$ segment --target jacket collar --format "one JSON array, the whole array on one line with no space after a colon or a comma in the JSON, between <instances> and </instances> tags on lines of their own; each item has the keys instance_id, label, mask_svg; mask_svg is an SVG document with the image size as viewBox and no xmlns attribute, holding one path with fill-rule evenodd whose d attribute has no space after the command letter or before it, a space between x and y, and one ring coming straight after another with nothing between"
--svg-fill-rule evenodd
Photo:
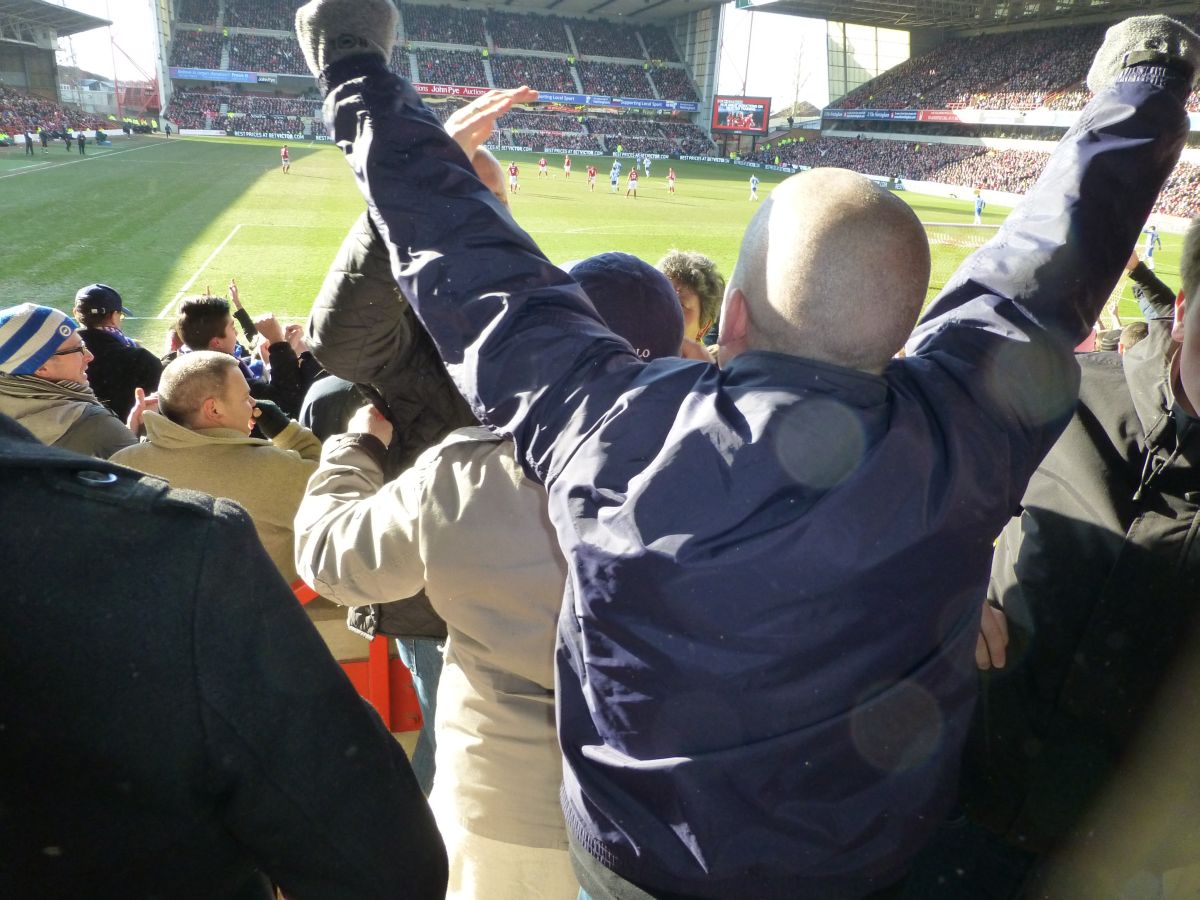
<instances>
[{"instance_id":1,"label":"jacket collar","mask_svg":"<svg viewBox=\"0 0 1200 900\"><path fill-rule=\"evenodd\" d=\"M742 352L723 369L729 387L752 387L758 389L777 387L781 389L835 395L841 402L864 408L880 405L886 401L888 394L888 383L884 377L832 364L786 354L758 350Z\"/></svg>"},{"instance_id":2,"label":"jacket collar","mask_svg":"<svg viewBox=\"0 0 1200 900\"><path fill-rule=\"evenodd\" d=\"M1160 449L1169 455L1177 451L1193 465L1200 465L1200 426L1175 403L1171 382L1172 363L1179 346L1169 336L1170 320L1150 322L1151 335L1126 353L1123 359L1123 368L1127 385L1147 448Z\"/></svg>"},{"instance_id":3,"label":"jacket collar","mask_svg":"<svg viewBox=\"0 0 1200 900\"><path fill-rule=\"evenodd\" d=\"M195 430L179 425L160 413L149 411L144 416L147 440L150 444L163 449L180 449L214 445L237 446L271 446L271 441L251 437L234 429L224 428L212 428Z\"/></svg>"}]
</instances>

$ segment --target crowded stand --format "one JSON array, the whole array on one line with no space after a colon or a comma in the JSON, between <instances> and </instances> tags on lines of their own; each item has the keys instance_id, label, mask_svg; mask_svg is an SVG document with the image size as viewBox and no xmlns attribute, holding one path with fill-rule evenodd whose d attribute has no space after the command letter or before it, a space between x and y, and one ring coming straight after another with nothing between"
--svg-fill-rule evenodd
<instances>
[{"instance_id":1,"label":"crowded stand","mask_svg":"<svg viewBox=\"0 0 1200 900\"><path fill-rule=\"evenodd\" d=\"M528 85L538 90L571 93L576 93L578 89L566 58L531 57L497 53L490 56L490 64L496 88L504 88Z\"/></svg>"},{"instance_id":2,"label":"crowded stand","mask_svg":"<svg viewBox=\"0 0 1200 900\"><path fill-rule=\"evenodd\" d=\"M303 58L295 40L240 33L230 36L229 43L230 69L237 71L245 71L287 74L305 74L306 70Z\"/></svg>"},{"instance_id":3,"label":"crowded stand","mask_svg":"<svg viewBox=\"0 0 1200 900\"><path fill-rule=\"evenodd\" d=\"M584 123L580 121L579 117L560 113L550 113L523 111L513 111L506 112L498 121L499 127L518 130L564 132L577 132L581 133L585 131Z\"/></svg>"},{"instance_id":4,"label":"crowded stand","mask_svg":"<svg viewBox=\"0 0 1200 900\"><path fill-rule=\"evenodd\" d=\"M170 58L170 65L177 66L220 69L225 40L220 34L213 32L190 31L176 30L173 35Z\"/></svg>"},{"instance_id":5,"label":"crowded stand","mask_svg":"<svg viewBox=\"0 0 1200 900\"><path fill-rule=\"evenodd\" d=\"M179 22L203 25L217 25L219 10L219 0L180 0L176 10L176 17Z\"/></svg>"},{"instance_id":6,"label":"crowded stand","mask_svg":"<svg viewBox=\"0 0 1200 900\"><path fill-rule=\"evenodd\" d=\"M410 42L446 43L486 47L486 40L482 13L476 10L462 9L444 5L434 6L411 4L400 4L405 39Z\"/></svg>"},{"instance_id":7,"label":"crowded stand","mask_svg":"<svg viewBox=\"0 0 1200 900\"><path fill-rule=\"evenodd\" d=\"M783 164L813 167L839 167L867 174L1021 194L1028 192L1043 170L1048 159L1047 152L1015 149L994 150L981 146L939 142L910 142L884 139L824 138L759 151L753 158L761 162L773 162L777 155ZM1169 215L1191 217L1200 215L1199 167L1186 162L1180 162L1159 199L1156 211Z\"/></svg>"},{"instance_id":8,"label":"crowded stand","mask_svg":"<svg viewBox=\"0 0 1200 900\"><path fill-rule=\"evenodd\" d=\"M576 68L585 93L622 97L644 98L652 96L652 90L647 78L647 74L640 66L581 60L576 63Z\"/></svg>"},{"instance_id":9,"label":"crowded stand","mask_svg":"<svg viewBox=\"0 0 1200 900\"><path fill-rule=\"evenodd\" d=\"M699 99L692 82L686 71L682 68L672 67L652 67L649 72L650 77L657 88L658 94L662 99L680 100L697 102Z\"/></svg>"},{"instance_id":10,"label":"crowded stand","mask_svg":"<svg viewBox=\"0 0 1200 900\"><path fill-rule=\"evenodd\" d=\"M563 150L585 151L594 151L603 149L597 138L588 134L577 132L524 132L518 131L513 133L513 143L517 145L534 145L544 147L552 147Z\"/></svg>"},{"instance_id":11,"label":"crowded stand","mask_svg":"<svg viewBox=\"0 0 1200 900\"><path fill-rule=\"evenodd\" d=\"M604 135L605 151L612 153L619 147L621 152L640 154L644 153L651 154L669 155L678 151L678 147L670 140L660 137L642 137L619 135Z\"/></svg>"},{"instance_id":12,"label":"crowded stand","mask_svg":"<svg viewBox=\"0 0 1200 900\"><path fill-rule=\"evenodd\" d=\"M196 116L223 102L261 131L293 129L324 100L343 181L359 185L348 233L315 228L303 252L329 265L301 324L286 325L236 285L172 300L169 351L161 358L121 331L128 305L153 311L165 299L92 282L64 300L60 285L0 311L0 543L9 562L0 614L0 810L17 838L0 849L0 893L15 898L578 900L1058 898L1180 900L1192 868L1200 566L1200 318L1184 313L1200 294L1200 218L1155 274L1159 236L1147 209L1199 216L1200 167L1180 162L1186 89L1200 80L1200 37L1160 15L1111 28L1091 68L1089 122L1046 152L935 142L788 136L754 155L815 170L759 186L759 171L712 166L750 189L711 198L738 226L726 274L700 249L669 248L656 264L611 247L665 232L663 245L715 242L687 192L697 167L642 159L499 158L480 149L495 127L556 145L651 155L707 139L685 120L525 111L532 91L432 103L442 129L385 68L397 33L391 0L312 0L298 13L299 51L322 98L177 90L171 106ZM1027 193L996 239L972 247L936 299L928 300L935 231L900 195L862 174L963 185L981 223L985 189ZM557 252L599 251L574 263L554 259L539 196L581 217ZM0 122L69 112L0 86ZM1127 278L1144 321L1110 329L1108 299ZM453 74L455 56L418 48L415 60ZM421 727L409 753L394 732ZM162 140L165 155L203 146Z\"/></svg>"},{"instance_id":13,"label":"crowded stand","mask_svg":"<svg viewBox=\"0 0 1200 900\"><path fill-rule=\"evenodd\" d=\"M895 109L893 108L1027 110L1045 106L1052 109L1080 110L1091 96L1081 86L1093 54L1103 39L1106 25L1089 25L977 36L948 41L922 56L905 61L831 104L831 108L851 109L856 108ZM1200 110L1200 95L1193 91L1188 100L1188 110ZM1196 17L1184 17L1195 26Z\"/></svg>"},{"instance_id":14,"label":"crowded stand","mask_svg":"<svg viewBox=\"0 0 1200 900\"><path fill-rule=\"evenodd\" d=\"M680 62L678 53L665 28L659 25L643 25L638 27L642 40L651 59L662 62Z\"/></svg>"},{"instance_id":15,"label":"crowded stand","mask_svg":"<svg viewBox=\"0 0 1200 900\"><path fill-rule=\"evenodd\" d=\"M571 19L570 24L577 50L581 55L633 59L645 59L645 53L639 41L636 28L619 22L584 19Z\"/></svg>"},{"instance_id":16,"label":"crowded stand","mask_svg":"<svg viewBox=\"0 0 1200 900\"><path fill-rule=\"evenodd\" d=\"M414 51L417 62L417 72L419 81L430 83L486 87L488 83L481 58L478 52L437 49L423 49L419 48Z\"/></svg>"},{"instance_id":17,"label":"crowded stand","mask_svg":"<svg viewBox=\"0 0 1200 900\"><path fill-rule=\"evenodd\" d=\"M215 93L210 89L175 88L165 114L178 128L201 129L212 127L213 120L218 116L222 105L231 103L233 95L226 93Z\"/></svg>"},{"instance_id":18,"label":"crowded stand","mask_svg":"<svg viewBox=\"0 0 1200 900\"><path fill-rule=\"evenodd\" d=\"M564 26L564 20L558 17L525 13L517 13L495 10L489 10L487 18L488 31L497 50L520 49L569 54L570 48Z\"/></svg>"},{"instance_id":19,"label":"crowded stand","mask_svg":"<svg viewBox=\"0 0 1200 900\"><path fill-rule=\"evenodd\" d=\"M225 15L224 22L226 26L282 31L289 31L293 28L296 10L305 0L225 0Z\"/></svg>"},{"instance_id":20,"label":"crowded stand","mask_svg":"<svg viewBox=\"0 0 1200 900\"><path fill-rule=\"evenodd\" d=\"M39 127L51 133L58 133L68 126L85 127L79 120L83 118L79 111L73 112L56 103L0 84L0 132L14 136L28 131L35 133Z\"/></svg>"}]
</instances>

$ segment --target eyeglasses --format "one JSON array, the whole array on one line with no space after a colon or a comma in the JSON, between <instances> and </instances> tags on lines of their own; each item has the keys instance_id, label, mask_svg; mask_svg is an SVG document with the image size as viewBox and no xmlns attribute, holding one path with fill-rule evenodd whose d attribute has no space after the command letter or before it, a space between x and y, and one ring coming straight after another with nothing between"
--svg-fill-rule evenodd
<instances>
[{"instance_id":1,"label":"eyeglasses","mask_svg":"<svg viewBox=\"0 0 1200 900\"><path fill-rule=\"evenodd\" d=\"M52 354L54 356L63 356L75 354L80 354L82 355L88 353L87 345L81 344L79 346L65 350L57 351Z\"/></svg>"}]
</instances>

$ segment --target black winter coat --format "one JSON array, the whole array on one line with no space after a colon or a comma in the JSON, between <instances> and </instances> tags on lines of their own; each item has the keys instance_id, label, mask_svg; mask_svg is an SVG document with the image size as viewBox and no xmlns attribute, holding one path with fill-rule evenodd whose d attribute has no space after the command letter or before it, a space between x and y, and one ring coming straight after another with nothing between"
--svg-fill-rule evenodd
<instances>
[{"instance_id":1,"label":"black winter coat","mask_svg":"<svg viewBox=\"0 0 1200 900\"><path fill-rule=\"evenodd\" d=\"M391 478L412 464L418 455L455 429L479 423L449 378L438 352L395 283L385 246L365 212L352 226L329 271L311 312L307 339L313 353L328 372L343 379L372 387L386 403L396 435L389 453L388 474ZM365 634L383 633L445 638L445 625L423 595L407 601L353 609L349 618L350 627Z\"/></svg>"},{"instance_id":2,"label":"black winter coat","mask_svg":"<svg viewBox=\"0 0 1200 900\"><path fill-rule=\"evenodd\" d=\"M179 490L110 463L41 445L10 419L0 414L0 544L5 585L0 621L0 898L139 900L268 900L271 880L296 898L443 898L447 879L445 849L402 749L352 687L262 548L246 512L230 501Z\"/></svg>"},{"instance_id":3,"label":"black winter coat","mask_svg":"<svg viewBox=\"0 0 1200 900\"><path fill-rule=\"evenodd\" d=\"M157 389L163 366L162 362L150 351L140 346L128 346L116 336L101 329L80 329L80 336L94 357L88 367L88 381L98 399L110 408L122 421L126 420L133 405L135 388L142 387L149 394Z\"/></svg>"},{"instance_id":4,"label":"black winter coat","mask_svg":"<svg viewBox=\"0 0 1200 900\"><path fill-rule=\"evenodd\" d=\"M1200 426L1170 401L1168 376L1172 349L1168 320L1151 322L1151 335L1122 357L1116 353L1081 354L1082 383L1079 403L1071 423L1034 475L1024 496L1021 513L1002 533L994 559L988 599L1003 605L1010 628L1009 664L982 675L982 691L968 742L962 779L963 802L972 818L1025 849L1047 851L1071 834L1119 765L1179 651L1200 619Z\"/></svg>"}]
</instances>

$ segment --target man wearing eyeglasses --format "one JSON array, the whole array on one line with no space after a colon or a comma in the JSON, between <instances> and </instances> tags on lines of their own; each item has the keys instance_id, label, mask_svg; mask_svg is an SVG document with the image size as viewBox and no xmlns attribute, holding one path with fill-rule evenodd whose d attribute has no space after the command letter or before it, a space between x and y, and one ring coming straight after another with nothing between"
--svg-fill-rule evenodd
<instances>
[{"instance_id":1,"label":"man wearing eyeglasses","mask_svg":"<svg viewBox=\"0 0 1200 900\"><path fill-rule=\"evenodd\" d=\"M121 420L99 401L88 382L87 367L93 357L80 336L78 322L54 308L26 303L0 310L0 412L13 418L46 444L105 459L118 450L136 443L137 439Z\"/></svg>"}]
</instances>

